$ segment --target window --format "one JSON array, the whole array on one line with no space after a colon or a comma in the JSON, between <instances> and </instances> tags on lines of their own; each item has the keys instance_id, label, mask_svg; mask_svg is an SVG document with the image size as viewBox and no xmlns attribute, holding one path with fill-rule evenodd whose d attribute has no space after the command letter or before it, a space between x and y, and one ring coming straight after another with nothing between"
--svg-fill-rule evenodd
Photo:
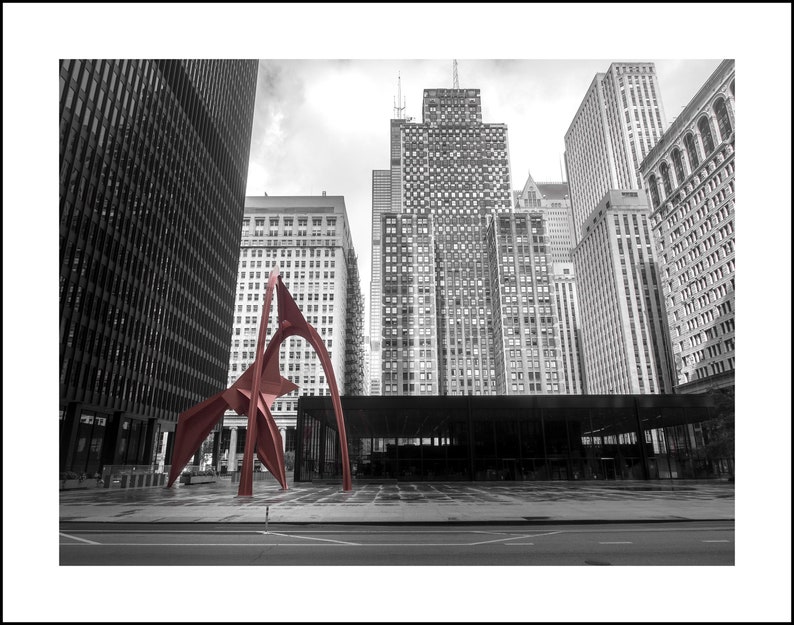
<instances>
[{"instance_id":1,"label":"window","mask_svg":"<svg viewBox=\"0 0 794 625\"><path fill-rule=\"evenodd\" d=\"M672 193L672 187L670 179L669 170L667 163L662 163L660 167L660 171L662 178L663 185L665 196L669 198Z\"/></svg>"},{"instance_id":2,"label":"window","mask_svg":"<svg viewBox=\"0 0 794 625\"><path fill-rule=\"evenodd\" d=\"M651 175L649 179L649 185L653 206L654 208L658 208L660 201L658 190L657 181L655 176Z\"/></svg>"},{"instance_id":3,"label":"window","mask_svg":"<svg viewBox=\"0 0 794 625\"><path fill-rule=\"evenodd\" d=\"M717 120L718 127L721 140L725 140L730 136L732 129L728 113L723 99L719 99L715 103L713 107Z\"/></svg>"},{"instance_id":4,"label":"window","mask_svg":"<svg viewBox=\"0 0 794 625\"><path fill-rule=\"evenodd\" d=\"M683 163L680 151L677 148L672 151L672 155L673 166L675 174L676 180L677 185L681 185L685 178L685 174L684 170Z\"/></svg>"},{"instance_id":5,"label":"window","mask_svg":"<svg viewBox=\"0 0 794 625\"><path fill-rule=\"evenodd\" d=\"M709 155L714 149L714 143L711 131L711 126L708 117L704 116L698 121L698 130L700 131L702 143L705 151L705 155Z\"/></svg>"},{"instance_id":6,"label":"window","mask_svg":"<svg viewBox=\"0 0 794 625\"><path fill-rule=\"evenodd\" d=\"M693 170L698 166L699 162L698 152L697 147L695 140L694 135L690 133L685 137L684 142L687 153L690 163L690 169Z\"/></svg>"}]
</instances>

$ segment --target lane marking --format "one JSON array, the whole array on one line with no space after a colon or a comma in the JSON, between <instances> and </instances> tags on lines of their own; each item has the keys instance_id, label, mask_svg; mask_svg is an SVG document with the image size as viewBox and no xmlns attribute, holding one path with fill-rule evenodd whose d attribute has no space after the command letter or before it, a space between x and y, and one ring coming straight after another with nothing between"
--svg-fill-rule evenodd
<instances>
[{"instance_id":1,"label":"lane marking","mask_svg":"<svg viewBox=\"0 0 794 625\"><path fill-rule=\"evenodd\" d=\"M629 528L625 529L617 528L589 529L563 529L558 531L565 533L577 534L582 533L636 533L669 532L691 532L714 531L735 531L734 526L728 527L664 527L642 528Z\"/></svg>"},{"instance_id":2,"label":"lane marking","mask_svg":"<svg viewBox=\"0 0 794 625\"><path fill-rule=\"evenodd\" d=\"M339 530L290 530L290 534L329 534L338 535L353 534L357 535L380 534L400 535L405 534L444 534L448 535L463 534L479 534L483 533L497 535L509 534L511 532L488 532L481 530L397 530L393 531L385 530L353 530L349 531ZM70 531L74 533L91 534L95 533L126 534L259 534L264 530L208 530L197 529L189 530L140 529L98 529L75 529ZM557 531L549 533L560 533Z\"/></svg>"},{"instance_id":3,"label":"lane marking","mask_svg":"<svg viewBox=\"0 0 794 625\"><path fill-rule=\"evenodd\" d=\"M600 540L599 544L605 545L620 544L633 544L632 542L628 541L605 541L601 542Z\"/></svg>"},{"instance_id":4,"label":"lane marking","mask_svg":"<svg viewBox=\"0 0 794 625\"><path fill-rule=\"evenodd\" d=\"M520 536L516 536L512 538L504 538L485 541L480 542L470 543L471 546L489 544L499 542L503 542L531 538L534 536L526 535L522 535Z\"/></svg>"},{"instance_id":5,"label":"lane marking","mask_svg":"<svg viewBox=\"0 0 794 625\"><path fill-rule=\"evenodd\" d=\"M321 543L100 543L96 544L105 547L222 547L260 548L279 547L309 547L313 548L354 546L359 547L375 547L379 548L390 547L412 547L416 548L437 547L467 547L476 546L480 543L340 543L336 542L330 543ZM79 543L62 543L61 546L85 546Z\"/></svg>"},{"instance_id":6,"label":"lane marking","mask_svg":"<svg viewBox=\"0 0 794 625\"><path fill-rule=\"evenodd\" d=\"M83 543L91 545L100 545L101 543L96 542L74 536L60 532L59 531L59 535L73 540L80 541ZM66 544L74 544L76 543L64 543Z\"/></svg>"},{"instance_id":7,"label":"lane marking","mask_svg":"<svg viewBox=\"0 0 794 625\"><path fill-rule=\"evenodd\" d=\"M276 543L268 544L246 543L104 543L99 546L112 547L120 546L125 547L245 547L243 548L282 546L287 547L340 547L345 545L337 544L306 544ZM61 546L73 545L83 546L78 543L62 543Z\"/></svg>"},{"instance_id":8,"label":"lane marking","mask_svg":"<svg viewBox=\"0 0 794 625\"><path fill-rule=\"evenodd\" d=\"M728 543L731 541L727 540L702 540L702 542L707 543Z\"/></svg>"},{"instance_id":9,"label":"lane marking","mask_svg":"<svg viewBox=\"0 0 794 625\"><path fill-rule=\"evenodd\" d=\"M431 530L411 530L407 529L381 530L348 529L330 530L295 529L289 530L291 534L392 534L450 534L491 533L496 534L511 533L510 529L503 532L467 529ZM157 529L137 529L133 528L111 529L102 528L90 529L74 528L69 531L75 534L95 533L142 534L146 533L167 534L235 534L256 534L261 530L251 529L238 530L228 529L201 529L179 530ZM680 532L724 531L735 532L733 525L726 527L665 527L639 528L561 529L548 532L548 534L565 533L569 534L590 533L623 533ZM277 522L278 525L290 525L290 523ZM520 531L518 524L513 532ZM239 523L239 521L233 521L229 524ZM525 532L530 530L521 528Z\"/></svg>"},{"instance_id":10,"label":"lane marking","mask_svg":"<svg viewBox=\"0 0 794 625\"><path fill-rule=\"evenodd\" d=\"M309 540L313 540L322 541L340 544L345 545L349 545L356 546L357 543L348 542L344 541L322 538L306 536L295 536L298 538ZM266 532L262 531L261 534L266 535L273 535L290 538L291 536L288 534L283 534L275 532Z\"/></svg>"}]
</instances>

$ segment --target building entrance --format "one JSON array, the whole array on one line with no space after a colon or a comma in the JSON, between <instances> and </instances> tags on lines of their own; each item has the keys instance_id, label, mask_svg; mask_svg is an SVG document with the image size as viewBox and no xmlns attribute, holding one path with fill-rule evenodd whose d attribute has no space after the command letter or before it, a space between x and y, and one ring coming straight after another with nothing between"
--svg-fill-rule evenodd
<instances>
[{"instance_id":1,"label":"building entrance","mask_svg":"<svg viewBox=\"0 0 794 625\"><path fill-rule=\"evenodd\" d=\"M602 478L608 480L617 480L617 474L615 466L615 462L614 458L601 458Z\"/></svg>"},{"instance_id":2,"label":"building entrance","mask_svg":"<svg viewBox=\"0 0 794 625\"><path fill-rule=\"evenodd\" d=\"M513 458L503 458L502 479L511 481L515 481L520 479L521 474L517 459Z\"/></svg>"}]
</instances>

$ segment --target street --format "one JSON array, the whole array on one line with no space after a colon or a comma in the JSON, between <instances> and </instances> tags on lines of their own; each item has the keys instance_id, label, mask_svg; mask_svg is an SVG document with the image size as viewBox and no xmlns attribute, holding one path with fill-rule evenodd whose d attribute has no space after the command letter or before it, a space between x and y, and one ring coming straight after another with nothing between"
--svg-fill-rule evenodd
<instances>
[{"instance_id":1,"label":"street","mask_svg":"<svg viewBox=\"0 0 794 625\"><path fill-rule=\"evenodd\" d=\"M60 565L263 565L267 566L318 565L400 566L407 565L510 565L521 566L554 565L578 566L587 565L735 565L734 523L730 521L559 525L512 524L508 525L356 525L236 524L123 523L101 524L61 522L60 527Z\"/></svg>"}]
</instances>

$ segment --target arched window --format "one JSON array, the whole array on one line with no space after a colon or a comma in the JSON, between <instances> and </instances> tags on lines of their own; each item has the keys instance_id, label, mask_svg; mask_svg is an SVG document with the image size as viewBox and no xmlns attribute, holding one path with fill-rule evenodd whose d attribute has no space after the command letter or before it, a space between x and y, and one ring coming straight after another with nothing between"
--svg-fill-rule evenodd
<instances>
[{"instance_id":1,"label":"arched window","mask_svg":"<svg viewBox=\"0 0 794 625\"><path fill-rule=\"evenodd\" d=\"M730 136L732 129L727 109L723 99L719 99L715 103L713 107L717 120L718 127L721 140L725 140Z\"/></svg>"},{"instance_id":2,"label":"arched window","mask_svg":"<svg viewBox=\"0 0 794 625\"><path fill-rule=\"evenodd\" d=\"M702 142L706 156L710 155L714 148L714 143L711 131L711 127L707 116L703 116L698 123L698 129L700 132Z\"/></svg>"},{"instance_id":3,"label":"arched window","mask_svg":"<svg viewBox=\"0 0 794 625\"><path fill-rule=\"evenodd\" d=\"M682 184L686 177L681 154L679 149L677 148L673 150L672 155L673 166L677 183L678 185Z\"/></svg>"},{"instance_id":4,"label":"arched window","mask_svg":"<svg viewBox=\"0 0 794 625\"><path fill-rule=\"evenodd\" d=\"M735 97L735 80L733 80L730 87L732 95Z\"/></svg>"},{"instance_id":5,"label":"arched window","mask_svg":"<svg viewBox=\"0 0 794 625\"><path fill-rule=\"evenodd\" d=\"M690 163L690 167L693 171L697 167L699 163L699 159L697 145L693 134L691 133L685 136L684 142L687 153Z\"/></svg>"},{"instance_id":6,"label":"arched window","mask_svg":"<svg viewBox=\"0 0 794 625\"><path fill-rule=\"evenodd\" d=\"M660 201L658 190L656 177L652 174L649 179L649 185L653 207L658 208Z\"/></svg>"},{"instance_id":7,"label":"arched window","mask_svg":"<svg viewBox=\"0 0 794 625\"><path fill-rule=\"evenodd\" d=\"M662 179L665 196L668 197L672 194L672 187L670 179L669 171L669 167L666 163L662 163L660 167L660 171Z\"/></svg>"}]
</instances>

